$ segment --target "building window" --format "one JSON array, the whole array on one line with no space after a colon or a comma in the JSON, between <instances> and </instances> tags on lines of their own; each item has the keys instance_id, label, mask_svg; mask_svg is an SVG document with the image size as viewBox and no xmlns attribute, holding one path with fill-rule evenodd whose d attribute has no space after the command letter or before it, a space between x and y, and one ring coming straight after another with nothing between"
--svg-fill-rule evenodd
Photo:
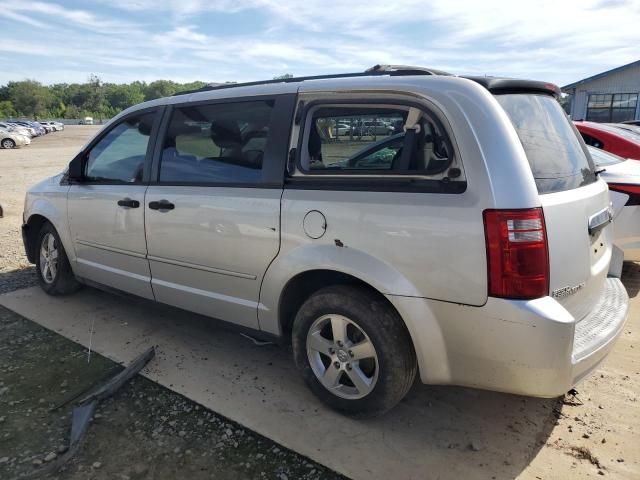
<instances>
[{"instance_id":1,"label":"building window","mask_svg":"<svg viewBox=\"0 0 640 480\"><path fill-rule=\"evenodd\" d=\"M638 93L624 93L622 94L591 94L588 99L587 120L597 122L612 122L616 123L634 119L638 100Z\"/></svg>"}]
</instances>

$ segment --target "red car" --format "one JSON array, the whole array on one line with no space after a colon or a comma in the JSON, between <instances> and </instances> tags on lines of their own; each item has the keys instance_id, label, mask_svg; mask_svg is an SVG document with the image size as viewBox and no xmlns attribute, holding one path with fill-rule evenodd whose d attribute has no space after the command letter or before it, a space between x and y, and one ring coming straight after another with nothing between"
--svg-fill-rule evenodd
<instances>
[{"instance_id":1,"label":"red car","mask_svg":"<svg viewBox=\"0 0 640 480\"><path fill-rule=\"evenodd\" d=\"M602 124L585 121L575 121L575 125L582 136L586 144L615 154L622 157L631 159L640 160L640 135L633 132Z\"/></svg>"}]
</instances>

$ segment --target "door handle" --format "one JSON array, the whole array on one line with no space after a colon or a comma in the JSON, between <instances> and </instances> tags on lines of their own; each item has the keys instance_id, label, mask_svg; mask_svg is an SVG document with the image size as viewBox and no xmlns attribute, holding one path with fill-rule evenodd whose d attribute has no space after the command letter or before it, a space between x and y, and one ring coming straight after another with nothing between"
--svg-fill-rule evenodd
<instances>
[{"instance_id":1,"label":"door handle","mask_svg":"<svg viewBox=\"0 0 640 480\"><path fill-rule=\"evenodd\" d=\"M175 205L167 200L161 199L163 200L149 202L149 208L155 210L166 211L175 209Z\"/></svg>"},{"instance_id":2,"label":"door handle","mask_svg":"<svg viewBox=\"0 0 640 480\"><path fill-rule=\"evenodd\" d=\"M140 206L140 202L129 198L125 198L118 201L117 204L122 207L137 208Z\"/></svg>"}]
</instances>

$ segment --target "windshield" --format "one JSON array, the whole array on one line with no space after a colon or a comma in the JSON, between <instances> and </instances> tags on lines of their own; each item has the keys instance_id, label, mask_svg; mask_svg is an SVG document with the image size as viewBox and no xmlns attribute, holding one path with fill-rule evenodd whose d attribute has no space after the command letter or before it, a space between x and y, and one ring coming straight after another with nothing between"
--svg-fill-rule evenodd
<instances>
[{"instance_id":1,"label":"windshield","mask_svg":"<svg viewBox=\"0 0 640 480\"><path fill-rule=\"evenodd\" d=\"M589 158L577 133L559 104L554 98L548 95L530 94L502 94L495 97L508 115L517 132L528 159L539 193L547 193L568 190L595 182L597 178Z\"/></svg>"},{"instance_id":2,"label":"windshield","mask_svg":"<svg viewBox=\"0 0 640 480\"><path fill-rule=\"evenodd\" d=\"M588 146L588 149L595 163L598 167L606 166L624 162L626 160L619 156L594 147Z\"/></svg>"}]
</instances>

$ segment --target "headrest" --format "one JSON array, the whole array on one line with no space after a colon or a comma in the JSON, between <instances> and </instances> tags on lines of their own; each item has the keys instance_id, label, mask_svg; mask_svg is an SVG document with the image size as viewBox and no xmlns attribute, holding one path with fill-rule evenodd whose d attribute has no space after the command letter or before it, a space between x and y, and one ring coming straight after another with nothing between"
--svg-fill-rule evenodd
<instances>
[{"instance_id":1,"label":"headrest","mask_svg":"<svg viewBox=\"0 0 640 480\"><path fill-rule=\"evenodd\" d=\"M152 128L153 123L153 119L152 118L150 122L140 121L138 124L138 130L142 135L146 136L150 136Z\"/></svg>"},{"instance_id":2,"label":"headrest","mask_svg":"<svg viewBox=\"0 0 640 480\"><path fill-rule=\"evenodd\" d=\"M216 145L222 148L232 148L242 145L242 136L240 130L236 121L230 120L222 120L218 121L211 122L211 138Z\"/></svg>"}]
</instances>

